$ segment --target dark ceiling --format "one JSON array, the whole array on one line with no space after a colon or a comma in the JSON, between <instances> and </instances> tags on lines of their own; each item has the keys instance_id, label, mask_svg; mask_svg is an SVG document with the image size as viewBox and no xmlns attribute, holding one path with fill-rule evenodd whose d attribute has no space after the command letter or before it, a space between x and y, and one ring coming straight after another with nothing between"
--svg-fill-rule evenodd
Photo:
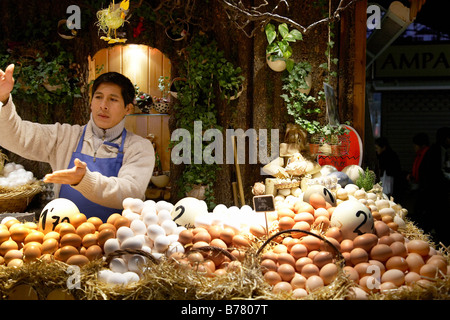
<instances>
[{"instance_id":1,"label":"dark ceiling","mask_svg":"<svg viewBox=\"0 0 450 320\"><path fill-rule=\"evenodd\" d=\"M445 34L450 35L449 13L444 3L448 3L448 0L427 0L417 15L415 22L422 24L436 31L441 32ZM386 10L393 1L394 0L368 0L369 3L375 3L381 5ZM405 6L410 7L410 4L408 0L400 0Z\"/></svg>"}]
</instances>

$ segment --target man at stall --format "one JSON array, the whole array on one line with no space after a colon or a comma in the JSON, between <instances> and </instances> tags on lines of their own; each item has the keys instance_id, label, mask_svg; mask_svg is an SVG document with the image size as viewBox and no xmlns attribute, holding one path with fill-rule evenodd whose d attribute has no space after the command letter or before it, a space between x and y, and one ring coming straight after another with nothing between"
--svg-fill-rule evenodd
<instances>
[{"instance_id":1,"label":"man at stall","mask_svg":"<svg viewBox=\"0 0 450 320\"><path fill-rule=\"evenodd\" d=\"M112 213L121 212L123 200L128 197L144 199L146 189L150 180L155 162L155 153L150 141L125 130L125 116L131 113L134 107L135 88L128 78L116 72L111 72L100 75L94 82L92 88L91 112L90 119L86 125L53 124L45 125L22 120L17 113L11 94L14 84L13 72L15 65L9 65L4 71L0 69L0 146L27 159L50 163L53 172L45 176L44 182L55 184L55 196L72 200L87 217L95 216L100 218L105 222Z\"/></svg>"}]
</instances>

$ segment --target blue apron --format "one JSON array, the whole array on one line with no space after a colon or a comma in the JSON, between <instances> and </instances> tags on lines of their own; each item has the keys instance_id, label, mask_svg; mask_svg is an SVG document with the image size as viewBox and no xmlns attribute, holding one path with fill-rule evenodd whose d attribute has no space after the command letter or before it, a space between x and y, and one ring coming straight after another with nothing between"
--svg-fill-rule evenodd
<instances>
[{"instance_id":1,"label":"blue apron","mask_svg":"<svg viewBox=\"0 0 450 320\"><path fill-rule=\"evenodd\" d=\"M69 168L73 165L75 158L77 158L86 163L90 171L98 172L107 177L117 177L123 162L123 155L124 143L126 136L126 130L124 129L122 133L122 141L120 145L105 141L102 143L118 148L118 154L116 158L98 158L81 153L83 143L86 129L86 126L80 139L76 150L73 154L69 163ZM66 198L74 202L78 207L80 212L86 215L87 218L92 217L99 217L104 222L106 222L109 216L114 213L120 213L120 209L113 208L102 206L87 199L78 191L66 184L62 184L59 196L61 198Z\"/></svg>"}]
</instances>

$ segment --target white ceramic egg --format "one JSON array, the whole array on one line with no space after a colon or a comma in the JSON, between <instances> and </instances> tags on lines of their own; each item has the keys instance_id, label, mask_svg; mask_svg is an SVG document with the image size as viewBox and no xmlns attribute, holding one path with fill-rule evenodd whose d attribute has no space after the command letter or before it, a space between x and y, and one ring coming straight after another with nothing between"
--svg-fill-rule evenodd
<instances>
[{"instance_id":1,"label":"white ceramic egg","mask_svg":"<svg viewBox=\"0 0 450 320\"><path fill-rule=\"evenodd\" d=\"M344 239L349 239L353 240L358 235L371 232L373 231L374 224L374 220L370 210L363 204L357 200L346 200L336 206L331 217L330 224L331 226L340 228Z\"/></svg>"},{"instance_id":2,"label":"white ceramic egg","mask_svg":"<svg viewBox=\"0 0 450 320\"><path fill-rule=\"evenodd\" d=\"M171 211L171 219L179 225L186 228L190 228L194 227L195 221L197 216L204 213L208 212L204 205L198 199L191 197L185 197L177 202L173 207Z\"/></svg>"}]
</instances>

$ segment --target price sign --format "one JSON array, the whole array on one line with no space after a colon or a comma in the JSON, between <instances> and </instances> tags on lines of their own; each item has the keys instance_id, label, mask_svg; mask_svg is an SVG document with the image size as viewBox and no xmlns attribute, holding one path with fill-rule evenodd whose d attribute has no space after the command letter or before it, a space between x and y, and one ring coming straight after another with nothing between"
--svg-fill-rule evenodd
<instances>
[{"instance_id":1,"label":"price sign","mask_svg":"<svg viewBox=\"0 0 450 320\"><path fill-rule=\"evenodd\" d=\"M275 211L274 199L273 195L261 195L259 196L254 196L253 199L254 211L257 212L262 212Z\"/></svg>"}]
</instances>

